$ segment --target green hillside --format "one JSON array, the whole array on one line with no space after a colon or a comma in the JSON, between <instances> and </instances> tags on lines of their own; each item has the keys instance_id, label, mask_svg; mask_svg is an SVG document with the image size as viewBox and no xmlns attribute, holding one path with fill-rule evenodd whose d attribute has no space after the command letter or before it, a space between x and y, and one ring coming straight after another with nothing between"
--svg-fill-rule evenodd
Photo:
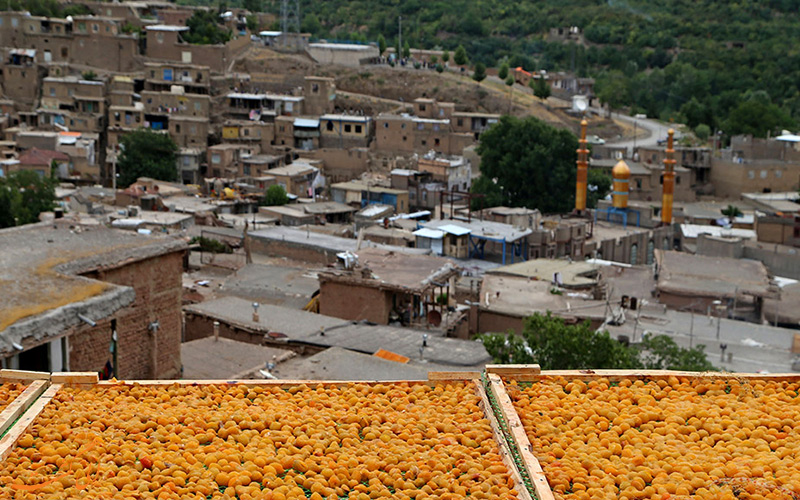
<instances>
[{"instance_id":1,"label":"green hillside","mask_svg":"<svg viewBox=\"0 0 800 500\"><path fill-rule=\"evenodd\" d=\"M597 93L615 107L632 106L634 112L682 120L694 127L702 123L729 133L751 132L761 135L782 127L793 127L800 116L800 48L795 42L800 35L800 0L648 0L543 0L537 1L485 0L330 0L301 3L304 28L320 39L373 41L382 33L391 46L396 40L399 15L403 18L403 36L413 47L453 49L463 44L473 61L497 67L499 59L509 58L512 67L549 71L570 70L597 78ZM583 32L583 44L548 40L546 35L551 28L578 26ZM266 11L279 12L279 1L266 3Z\"/></svg>"}]
</instances>

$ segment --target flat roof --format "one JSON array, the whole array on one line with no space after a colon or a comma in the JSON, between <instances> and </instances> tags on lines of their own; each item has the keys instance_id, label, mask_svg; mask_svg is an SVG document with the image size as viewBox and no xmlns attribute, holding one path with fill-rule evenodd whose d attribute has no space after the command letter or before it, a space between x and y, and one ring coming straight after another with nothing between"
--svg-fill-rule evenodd
<instances>
[{"instance_id":1,"label":"flat roof","mask_svg":"<svg viewBox=\"0 0 800 500\"><path fill-rule=\"evenodd\" d=\"M317 168L307 164L296 164L295 163L272 169L265 171L272 176L290 176L301 175L316 172Z\"/></svg>"},{"instance_id":2,"label":"flat roof","mask_svg":"<svg viewBox=\"0 0 800 500\"><path fill-rule=\"evenodd\" d=\"M726 228L719 226L715 226L691 224L680 224L680 229L684 237L692 239L696 238L701 234L707 234L716 237L735 237L747 239L756 239L757 237L756 231L747 229L733 228Z\"/></svg>"},{"instance_id":3,"label":"flat roof","mask_svg":"<svg viewBox=\"0 0 800 500\"><path fill-rule=\"evenodd\" d=\"M459 220L445 220L433 220L421 223L421 226L436 229L440 229L444 226L454 226L462 228L470 232L471 237L500 241L513 242L532 234L532 230L528 228L520 229L508 224L498 222L486 221L481 221L474 219L470 222Z\"/></svg>"},{"instance_id":4,"label":"flat roof","mask_svg":"<svg viewBox=\"0 0 800 500\"><path fill-rule=\"evenodd\" d=\"M3 299L0 303L0 353L14 352L13 342L24 345L61 334L82 323L77 316L79 312L97 321L107 317L134 300L133 289L78 276L99 268L111 268L185 249L187 245L183 240L165 236L148 236L110 229L100 225L82 226L66 217L50 223L33 224L0 230L0 282L3 288Z\"/></svg>"},{"instance_id":5,"label":"flat roof","mask_svg":"<svg viewBox=\"0 0 800 500\"><path fill-rule=\"evenodd\" d=\"M353 191L368 191L385 193L390 194L399 194L408 193L408 191L389 188L381 186L368 185L360 181L349 181L333 184L331 185L331 189L341 189Z\"/></svg>"},{"instance_id":6,"label":"flat roof","mask_svg":"<svg viewBox=\"0 0 800 500\"><path fill-rule=\"evenodd\" d=\"M255 94L257 93L242 93L234 92L226 95L226 98L246 99L263 100L278 100L296 102L304 100L304 97L298 96L293 96L277 94L263 93Z\"/></svg>"},{"instance_id":7,"label":"flat roof","mask_svg":"<svg viewBox=\"0 0 800 500\"><path fill-rule=\"evenodd\" d=\"M560 295L551 293L552 286L549 281L532 280L518 276L486 273L483 279L479 304L480 308L486 310L518 317L527 317L536 312L544 313L549 311L561 317L592 318L605 318L606 301L591 300L587 294L573 294L565 293Z\"/></svg>"},{"instance_id":8,"label":"flat roof","mask_svg":"<svg viewBox=\"0 0 800 500\"><path fill-rule=\"evenodd\" d=\"M225 297L218 299L184 307L185 312L201 315L234 325L242 326L252 331L267 333L272 332L285 334L288 344L327 347L337 347L367 354L373 354L381 348L414 359L419 359L419 350L423 334L428 334L428 345L424 352L424 358L430 362L454 366L475 366L492 361L480 342L438 336L431 331L414 330L410 328L363 324L286 307L263 304L259 307L259 322L252 322L252 301L232 297ZM320 335L321 328L325 328L325 336Z\"/></svg>"},{"instance_id":9,"label":"flat roof","mask_svg":"<svg viewBox=\"0 0 800 500\"><path fill-rule=\"evenodd\" d=\"M321 280L326 276L353 276L362 281L360 270L369 269L372 277L364 280L377 280L380 285L397 289L417 291L426 289L437 282L446 282L449 277L459 273L458 267L451 260L441 257L429 255L415 255L403 254L381 248L368 248L355 251L358 258L358 267L354 271L338 270L320 273Z\"/></svg>"},{"instance_id":10,"label":"flat roof","mask_svg":"<svg viewBox=\"0 0 800 500\"><path fill-rule=\"evenodd\" d=\"M595 286L598 282L598 278L588 276L597 273L599 265L581 261L573 261L557 259L532 259L532 260L516 263L487 271L488 274L497 274L510 275L550 282L554 280L555 274L559 273L562 284L566 287L574 287L579 288Z\"/></svg>"},{"instance_id":11,"label":"flat roof","mask_svg":"<svg viewBox=\"0 0 800 500\"><path fill-rule=\"evenodd\" d=\"M437 230L443 231L446 233L451 234L457 236L461 236L466 235L471 233L471 230L458 225L452 224L446 224L444 225L438 226Z\"/></svg>"},{"instance_id":12,"label":"flat roof","mask_svg":"<svg viewBox=\"0 0 800 500\"><path fill-rule=\"evenodd\" d=\"M346 204L330 201L324 202L305 203L298 206L307 213L310 214L330 214L351 213L356 211L356 209Z\"/></svg>"},{"instance_id":13,"label":"flat roof","mask_svg":"<svg viewBox=\"0 0 800 500\"><path fill-rule=\"evenodd\" d=\"M286 242L305 247L313 248L322 251L344 252L345 251L356 252L358 240L350 238L343 238L320 233L308 232L304 230L283 226L276 226L249 232L251 237L259 239ZM408 254L429 254L430 250L378 244L370 241L362 241L361 248L377 247Z\"/></svg>"},{"instance_id":14,"label":"flat roof","mask_svg":"<svg viewBox=\"0 0 800 500\"><path fill-rule=\"evenodd\" d=\"M368 116L351 115L339 114L325 114L320 116L320 120L345 121L358 122L362 123L366 123L372 120L372 117Z\"/></svg>"},{"instance_id":15,"label":"flat roof","mask_svg":"<svg viewBox=\"0 0 800 500\"><path fill-rule=\"evenodd\" d=\"M319 128L320 119L299 118L295 118L293 124L294 127L304 127Z\"/></svg>"},{"instance_id":16,"label":"flat roof","mask_svg":"<svg viewBox=\"0 0 800 500\"><path fill-rule=\"evenodd\" d=\"M165 25L154 25L146 26L145 29L149 31L155 31L176 32L180 32L189 31L190 28L186 26L170 25Z\"/></svg>"},{"instance_id":17,"label":"flat roof","mask_svg":"<svg viewBox=\"0 0 800 500\"><path fill-rule=\"evenodd\" d=\"M308 47L315 48L319 48L340 50L357 51L368 51L373 49L373 47L368 45L349 44L327 43L310 43Z\"/></svg>"},{"instance_id":18,"label":"flat roof","mask_svg":"<svg viewBox=\"0 0 800 500\"><path fill-rule=\"evenodd\" d=\"M763 263L754 260L704 256L672 251L666 251L655 249L655 256L659 271L657 287L660 291L680 295L703 297L715 297L721 299L737 297L743 295L750 295L758 297L771 297L775 294L770 285L769 275Z\"/></svg>"},{"instance_id":19,"label":"flat roof","mask_svg":"<svg viewBox=\"0 0 800 500\"><path fill-rule=\"evenodd\" d=\"M420 237L432 239L442 239L445 233L442 231L426 228L421 228L411 233L414 235Z\"/></svg>"}]
</instances>

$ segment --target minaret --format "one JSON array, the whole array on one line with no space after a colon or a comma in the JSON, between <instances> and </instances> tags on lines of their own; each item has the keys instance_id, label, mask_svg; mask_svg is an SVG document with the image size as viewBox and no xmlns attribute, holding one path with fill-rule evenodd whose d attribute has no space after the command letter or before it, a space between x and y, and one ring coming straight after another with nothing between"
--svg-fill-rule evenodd
<instances>
[{"instance_id":1,"label":"minaret","mask_svg":"<svg viewBox=\"0 0 800 500\"><path fill-rule=\"evenodd\" d=\"M588 174L588 154L586 134L588 123L585 117L581 122L581 133L579 141L579 149L578 149L576 189L575 208L576 213L581 214L586 210L587 178Z\"/></svg>"},{"instance_id":2,"label":"minaret","mask_svg":"<svg viewBox=\"0 0 800 500\"><path fill-rule=\"evenodd\" d=\"M663 186L662 204L661 211L661 220L663 225L670 225L672 221L674 185L674 166L676 162L674 158L674 130L669 128L666 153L666 157L664 161Z\"/></svg>"},{"instance_id":3,"label":"minaret","mask_svg":"<svg viewBox=\"0 0 800 500\"><path fill-rule=\"evenodd\" d=\"M612 169L613 184L612 199L612 204L615 209L626 209L628 205L629 185L629 181L631 173L629 167L624 161L620 160Z\"/></svg>"}]
</instances>

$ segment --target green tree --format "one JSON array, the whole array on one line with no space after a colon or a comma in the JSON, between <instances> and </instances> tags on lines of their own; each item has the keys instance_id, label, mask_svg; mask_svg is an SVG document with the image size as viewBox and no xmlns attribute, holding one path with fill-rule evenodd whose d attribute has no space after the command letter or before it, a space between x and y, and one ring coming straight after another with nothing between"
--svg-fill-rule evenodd
<instances>
[{"instance_id":1,"label":"green tree","mask_svg":"<svg viewBox=\"0 0 800 500\"><path fill-rule=\"evenodd\" d=\"M602 170L598 169L589 169L587 173L587 208L596 208L598 200L603 199L607 196L611 189L612 183L612 177Z\"/></svg>"},{"instance_id":2,"label":"green tree","mask_svg":"<svg viewBox=\"0 0 800 500\"><path fill-rule=\"evenodd\" d=\"M507 62L503 62L499 68L498 73L498 77L503 80L507 80L506 79L509 75L509 66Z\"/></svg>"},{"instance_id":3,"label":"green tree","mask_svg":"<svg viewBox=\"0 0 800 500\"><path fill-rule=\"evenodd\" d=\"M597 95L601 102L608 105L610 109L617 109L630 102L629 97L629 80L625 75L618 71L614 71L603 75L601 78L598 78L596 83Z\"/></svg>"},{"instance_id":4,"label":"green tree","mask_svg":"<svg viewBox=\"0 0 800 500\"><path fill-rule=\"evenodd\" d=\"M693 348L682 348L677 345L672 338L665 335L658 335L646 334L643 339L642 346L643 350L639 356L643 369L693 371L716 371L715 367L707 358L705 354L705 346L701 345Z\"/></svg>"},{"instance_id":5,"label":"green tree","mask_svg":"<svg viewBox=\"0 0 800 500\"><path fill-rule=\"evenodd\" d=\"M403 49L403 57L407 59L410 57L410 46L408 41L407 40L404 44Z\"/></svg>"},{"instance_id":6,"label":"green tree","mask_svg":"<svg viewBox=\"0 0 800 500\"><path fill-rule=\"evenodd\" d=\"M93 70L89 70L82 73L81 74L81 79L89 81L93 81L97 79L97 75Z\"/></svg>"},{"instance_id":7,"label":"green tree","mask_svg":"<svg viewBox=\"0 0 800 500\"><path fill-rule=\"evenodd\" d=\"M50 177L41 177L35 172L26 170L9 173L6 178L0 178L0 227L8 227L38 222L39 213L47 211L51 211L54 207L56 180Z\"/></svg>"},{"instance_id":8,"label":"green tree","mask_svg":"<svg viewBox=\"0 0 800 500\"><path fill-rule=\"evenodd\" d=\"M436 64L435 71L439 73L443 73L444 69L444 66L440 63L438 64Z\"/></svg>"},{"instance_id":9,"label":"green tree","mask_svg":"<svg viewBox=\"0 0 800 500\"><path fill-rule=\"evenodd\" d=\"M493 207L502 205L505 201L501 189L494 180L485 176L481 176L473 180L470 191L475 194L482 194L483 198L472 198L471 204L473 210L478 210L485 208Z\"/></svg>"},{"instance_id":10,"label":"green tree","mask_svg":"<svg viewBox=\"0 0 800 500\"><path fill-rule=\"evenodd\" d=\"M263 0L243 0L242 3L243 8L247 10L252 13L263 12Z\"/></svg>"},{"instance_id":11,"label":"green tree","mask_svg":"<svg viewBox=\"0 0 800 500\"><path fill-rule=\"evenodd\" d=\"M155 132L148 129L139 129L123 136L121 140L122 153L120 155L117 166L119 174L119 185L126 188L140 177L148 177L165 181L177 181L176 155L178 148L176 144L168 134Z\"/></svg>"},{"instance_id":12,"label":"green tree","mask_svg":"<svg viewBox=\"0 0 800 500\"><path fill-rule=\"evenodd\" d=\"M259 30L259 26L258 17L255 15L248 15L246 18L247 29L248 29L250 33L257 33Z\"/></svg>"},{"instance_id":13,"label":"green tree","mask_svg":"<svg viewBox=\"0 0 800 500\"><path fill-rule=\"evenodd\" d=\"M536 79L531 79L529 84L533 91L534 95L544 101L551 95L551 89L549 85L544 78L540 78Z\"/></svg>"},{"instance_id":14,"label":"green tree","mask_svg":"<svg viewBox=\"0 0 800 500\"><path fill-rule=\"evenodd\" d=\"M721 209L721 213L727 217L732 218L739 217L743 215L742 211L736 206L729 204L725 209Z\"/></svg>"},{"instance_id":15,"label":"green tree","mask_svg":"<svg viewBox=\"0 0 800 500\"><path fill-rule=\"evenodd\" d=\"M448 50L445 50L442 55L442 61L445 63L449 62L450 56L450 54Z\"/></svg>"},{"instance_id":16,"label":"green tree","mask_svg":"<svg viewBox=\"0 0 800 500\"><path fill-rule=\"evenodd\" d=\"M191 29L181 34L184 41L193 44L202 44L209 45L224 44L230 40L232 35L230 31L226 29L218 23L219 16L214 11L200 10L196 10L192 16L186 21L186 25Z\"/></svg>"},{"instance_id":17,"label":"green tree","mask_svg":"<svg viewBox=\"0 0 800 500\"><path fill-rule=\"evenodd\" d=\"M575 161L578 144L576 136L569 131L554 127L534 117L518 118L504 115L499 121L482 134L477 151L481 158L481 175L490 179L495 179L502 195L502 204L519 207L537 208L544 213L561 213L569 211L574 203L574 189L576 173Z\"/></svg>"},{"instance_id":18,"label":"green tree","mask_svg":"<svg viewBox=\"0 0 800 500\"><path fill-rule=\"evenodd\" d=\"M454 63L459 66L467 64L468 60L466 51L463 45L459 45L456 50L454 54Z\"/></svg>"},{"instance_id":19,"label":"green tree","mask_svg":"<svg viewBox=\"0 0 800 500\"><path fill-rule=\"evenodd\" d=\"M766 137L768 132L775 132L783 128L794 129L795 123L787 113L774 104L755 99L751 99L740 103L729 115L724 129L727 135L750 134L756 137Z\"/></svg>"},{"instance_id":20,"label":"green tree","mask_svg":"<svg viewBox=\"0 0 800 500\"><path fill-rule=\"evenodd\" d=\"M315 34L319 34L322 30L322 26L318 18L315 14L311 13L303 16L301 23L301 31L307 33Z\"/></svg>"},{"instance_id":21,"label":"green tree","mask_svg":"<svg viewBox=\"0 0 800 500\"><path fill-rule=\"evenodd\" d=\"M431 55L429 59L429 63L432 65L436 65L438 62L438 57L434 54L432 55Z\"/></svg>"},{"instance_id":22,"label":"green tree","mask_svg":"<svg viewBox=\"0 0 800 500\"><path fill-rule=\"evenodd\" d=\"M289 199L287 193L281 185L276 184L271 186L266 190L264 199L263 206L269 206L284 205L288 203Z\"/></svg>"},{"instance_id":23,"label":"green tree","mask_svg":"<svg viewBox=\"0 0 800 500\"><path fill-rule=\"evenodd\" d=\"M479 336L487 351L492 357L495 363L507 364L512 363L516 364L537 363L544 369L550 370L567 369L629 369L638 368L640 364L635 352L609 336L608 332L596 333L587 322L575 325L567 325L563 319L548 313L544 315L537 313L525 319L523 330L519 335L513 333L503 334L485 334Z\"/></svg>"},{"instance_id":24,"label":"green tree","mask_svg":"<svg viewBox=\"0 0 800 500\"><path fill-rule=\"evenodd\" d=\"M710 137L711 133L711 129L707 124L701 123L695 127L694 132L698 139L704 142Z\"/></svg>"},{"instance_id":25,"label":"green tree","mask_svg":"<svg viewBox=\"0 0 800 500\"><path fill-rule=\"evenodd\" d=\"M483 81L486 77L486 68L484 64L480 62L475 64L474 71L472 78L477 82Z\"/></svg>"},{"instance_id":26,"label":"green tree","mask_svg":"<svg viewBox=\"0 0 800 500\"><path fill-rule=\"evenodd\" d=\"M385 38L383 34L379 34L377 40L380 55L384 54L387 48L387 46Z\"/></svg>"}]
</instances>

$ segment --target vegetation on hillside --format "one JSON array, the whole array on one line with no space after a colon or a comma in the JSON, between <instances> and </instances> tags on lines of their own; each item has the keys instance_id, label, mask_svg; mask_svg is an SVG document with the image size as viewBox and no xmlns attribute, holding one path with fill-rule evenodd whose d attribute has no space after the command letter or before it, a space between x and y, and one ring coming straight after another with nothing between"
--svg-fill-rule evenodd
<instances>
[{"instance_id":1,"label":"vegetation on hillside","mask_svg":"<svg viewBox=\"0 0 800 500\"><path fill-rule=\"evenodd\" d=\"M403 37L412 47L454 49L463 44L471 61L495 67L506 57L511 67L523 66L527 70L574 70L577 74L597 78L597 94L617 108L630 106L632 112L689 123L693 129L702 123L727 135L746 132L764 136L768 131L794 127L800 116L800 92L795 82L800 81L800 52L792 50L790 41L800 36L800 0L743 0L735 3L718 0L658 2L646 0L543 0L535 2L453 0L449 2L366 0L333 0L304 4L303 14L319 21L313 36L341 40L377 40L378 34L392 40L397 37L398 17L402 15ZM580 43L547 38L550 29L576 26L584 32ZM280 2L269 0L264 9L278 14ZM749 123L746 116L757 116ZM757 117L769 118L765 124Z\"/></svg>"},{"instance_id":2,"label":"vegetation on hillside","mask_svg":"<svg viewBox=\"0 0 800 500\"><path fill-rule=\"evenodd\" d=\"M213 11L197 10L185 23L191 30L180 34L184 41L195 44L223 44L230 40L232 35L230 30L219 24L219 14Z\"/></svg>"},{"instance_id":3,"label":"vegetation on hillside","mask_svg":"<svg viewBox=\"0 0 800 500\"><path fill-rule=\"evenodd\" d=\"M496 363L506 364L511 363L519 364L538 363L542 369L554 370L579 369L662 369L696 371L710 371L716 369L706 358L703 346L688 349L679 347L670 337L663 335L646 335L640 349L625 345L610 337L609 332L596 332L590 328L588 322L570 326L562 319L548 314L544 315L537 313L525 319L523 331L519 335L512 333L495 333L478 336Z\"/></svg>"},{"instance_id":4,"label":"vegetation on hillside","mask_svg":"<svg viewBox=\"0 0 800 500\"><path fill-rule=\"evenodd\" d=\"M41 177L34 171L23 170L10 173L5 177L0 177L0 228L10 227L37 222L40 213L54 209L55 187L59 184L55 179L47 177Z\"/></svg>"},{"instance_id":5,"label":"vegetation on hillside","mask_svg":"<svg viewBox=\"0 0 800 500\"><path fill-rule=\"evenodd\" d=\"M127 187L141 177L148 177L164 181L173 181L177 180L176 154L178 150L176 143L168 134L156 132L142 128L121 137L122 152L119 157L117 168L119 177L118 181L119 187Z\"/></svg>"}]
</instances>

